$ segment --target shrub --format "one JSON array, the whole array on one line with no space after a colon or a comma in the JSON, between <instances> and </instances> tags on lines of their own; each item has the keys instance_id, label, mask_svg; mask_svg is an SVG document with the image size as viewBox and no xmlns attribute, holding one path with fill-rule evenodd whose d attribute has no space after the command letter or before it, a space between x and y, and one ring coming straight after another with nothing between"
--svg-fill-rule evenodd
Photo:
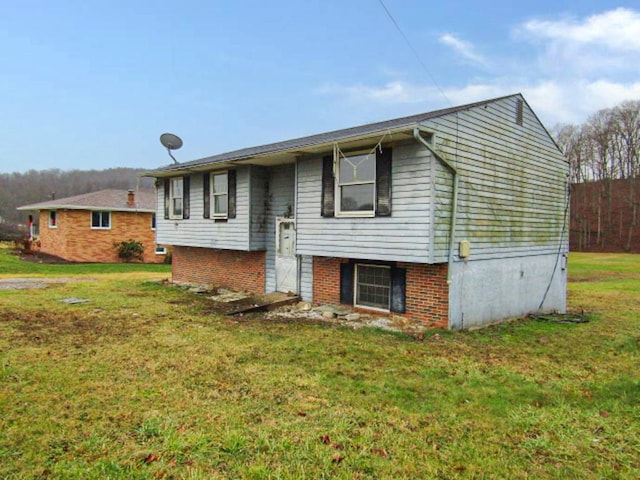
<instances>
[{"instance_id":1,"label":"shrub","mask_svg":"<svg viewBox=\"0 0 640 480\"><path fill-rule=\"evenodd\" d=\"M20 238L15 240L15 245L16 249L22 253L27 254L32 253L40 249L40 243L39 239L32 239L27 235L25 235Z\"/></svg>"},{"instance_id":2,"label":"shrub","mask_svg":"<svg viewBox=\"0 0 640 480\"><path fill-rule=\"evenodd\" d=\"M116 249L119 258L125 262L139 261L143 261L144 248L142 242L131 239L126 241L114 242L114 246Z\"/></svg>"}]
</instances>

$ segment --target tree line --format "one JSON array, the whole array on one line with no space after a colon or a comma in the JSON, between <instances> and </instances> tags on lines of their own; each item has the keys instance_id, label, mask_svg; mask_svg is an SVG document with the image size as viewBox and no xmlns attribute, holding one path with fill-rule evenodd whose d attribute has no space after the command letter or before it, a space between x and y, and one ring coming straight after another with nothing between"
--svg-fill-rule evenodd
<instances>
[{"instance_id":1,"label":"tree line","mask_svg":"<svg viewBox=\"0 0 640 480\"><path fill-rule=\"evenodd\" d=\"M572 184L570 234L571 249L583 251L629 251L640 252L640 240L638 236L638 207L640 203L639 181L640 177L640 100L624 102L615 107L601 110L593 114L582 125L562 125L554 128L554 137L570 163L570 180Z\"/></svg>"},{"instance_id":2,"label":"tree line","mask_svg":"<svg viewBox=\"0 0 640 480\"><path fill-rule=\"evenodd\" d=\"M24 173L0 173L0 223L11 225L17 225L26 223L26 212L15 210L19 206L36 203L57 198L62 198L105 189L124 189L149 188L153 187L153 179L137 176L145 170L129 168L113 168L104 170L77 170L65 171L57 169L38 170L30 170Z\"/></svg>"}]
</instances>

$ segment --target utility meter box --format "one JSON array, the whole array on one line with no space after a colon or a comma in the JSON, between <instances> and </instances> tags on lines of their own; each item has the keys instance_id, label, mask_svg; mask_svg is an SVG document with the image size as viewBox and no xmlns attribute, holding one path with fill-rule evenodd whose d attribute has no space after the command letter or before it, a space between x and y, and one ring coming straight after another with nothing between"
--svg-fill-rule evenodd
<instances>
[{"instance_id":1,"label":"utility meter box","mask_svg":"<svg viewBox=\"0 0 640 480\"><path fill-rule=\"evenodd\" d=\"M461 240L459 244L459 254L460 258L468 258L470 255L470 242L467 240Z\"/></svg>"}]
</instances>

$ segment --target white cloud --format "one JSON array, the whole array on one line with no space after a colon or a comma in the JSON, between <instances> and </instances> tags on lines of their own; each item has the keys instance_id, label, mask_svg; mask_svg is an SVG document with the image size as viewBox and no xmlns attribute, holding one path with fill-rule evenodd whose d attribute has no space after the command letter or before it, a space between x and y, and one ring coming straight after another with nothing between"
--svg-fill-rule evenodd
<instances>
[{"instance_id":1,"label":"white cloud","mask_svg":"<svg viewBox=\"0 0 640 480\"><path fill-rule=\"evenodd\" d=\"M478 64L484 65L486 62L482 56L476 53L475 48L472 44L461 39L450 33L447 33L442 35L438 38L439 42L452 48L457 53L466 59Z\"/></svg>"},{"instance_id":2,"label":"white cloud","mask_svg":"<svg viewBox=\"0 0 640 480\"><path fill-rule=\"evenodd\" d=\"M613 50L636 52L640 52L640 13L624 8L620 8L588 17L582 21L577 21L573 19L568 19L556 21L544 20L532 20L524 24L520 29L537 37L544 38L554 41L561 41L576 45L603 46Z\"/></svg>"},{"instance_id":3,"label":"white cloud","mask_svg":"<svg viewBox=\"0 0 640 480\"><path fill-rule=\"evenodd\" d=\"M582 123L590 115L603 108L612 107L624 101L640 98L640 13L629 9L619 8L581 19L531 20L515 28L524 51L519 52L518 57L504 58L494 55L490 66L494 74L493 78L482 80L469 80L466 85L451 86L413 83L396 79L382 85L368 84L346 85L335 84L326 86L321 93L338 98L369 112L376 110L391 115L404 115L521 92L545 124L550 127L557 123ZM444 34L438 40L467 59L479 62L484 61L472 45L451 34Z\"/></svg>"},{"instance_id":4,"label":"white cloud","mask_svg":"<svg viewBox=\"0 0 640 480\"><path fill-rule=\"evenodd\" d=\"M538 53L538 60L547 72L552 72L558 76L580 75L599 76L606 70L621 73L637 73L639 68L638 55L640 51L640 13L629 9L619 8L581 19L543 20L536 19L528 21L514 29L517 37L529 41L543 48Z\"/></svg>"}]
</instances>

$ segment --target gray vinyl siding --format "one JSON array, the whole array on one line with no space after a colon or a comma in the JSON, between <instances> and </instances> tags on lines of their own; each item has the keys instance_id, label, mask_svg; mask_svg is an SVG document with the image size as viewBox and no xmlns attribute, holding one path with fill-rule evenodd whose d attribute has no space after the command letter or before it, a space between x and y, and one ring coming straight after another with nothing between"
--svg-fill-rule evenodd
<instances>
[{"instance_id":1,"label":"gray vinyl siding","mask_svg":"<svg viewBox=\"0 0 640 480\"><path fill-rule=\"evenodd\" d=\"M267 212L267 208L266 204L268 197L268 171L265 167L251 166L250 185L250 250L264 250L266 247L266 238L268 229Z\"/></svg>"},{"instance_id":2,"label":"gray vinyl siding","mask_svg":"<svg viewBox=\"0 0 640 480\"><path fill-rule=\"evenodd\" d=\"M161 214L164 210L164 197L162 184L158 189L158 210L159 214L157 220L157 243L185 246L222 249L249 250L249 189L250 167L242 167L237 169L236 188L236 218L225 221L216 221L203 218L203 173L195 173L191 175L190 186L190 219L164 219Z\"/></svg>"},{"instance_id":3,"label":"gray vinyl siding","mask_svg":"<svg viewBox=\"0 0 640 480\"><path fill-rule=\"evenodd\" d=\"M164 200L162 185L158 190L157 242L163 244L246 250L267 249L267 289L275 289L274 259L275 239L275 216L284 214L289 203L294 208L297 218L297 254L305 256L325 256L424 263L438 263L447 261L452 203L452 175L421 145L414 140L394 145L392 168L392 215L388 217L360 218L325 218L321 216L322 156L304 157L298 161L298 183L295 188L295 168L292 164L275 167L240 167L237 171L237 218L222 222L202 218L202 174L191 175L191 218L187 220L163 220ZM567 163L544 128L527 105L523 104L523 126L515 123L517 95L432 119L422 125L434 133L435 147L459 170L459 192L454 252L456 261L459 240L470 240L472 260L557 253L561 239L566 243L567 233L562 229L565 219Z\"/></svg>"},{"instance_id":4,"label":"gray vinyl siding","mask_svg":"<svg viewBox=\"0 0 640 480\"><path fill-rule=\"evenodd\" d=\"M306 301L313 301L313 256L303 255L300 258L300 282L299 293L302 299Z\"/></svg>"},{"instance_id":5,"label":"gray vinyl siding","mask_svg":"<svg viewBox=\"0 0 640 480\"><path fill-rule=\"evenodd\" d=\"M266 233L265 237L266 245L266 291L269 292L275 291L276 287L275 268L275 239L276 217L283 216L289 209L293 213L294 207L295 164L288 164L268 169L268 185L266 215Z\"/></svg>"},{"instance_id":6,"label":"gray vinyl siding","mask_svg":"<svg viewBox=\"0 0 640 480\"><path fill-rule=\"evenodd\" d=\"M471 255L474 260L526 255L541 255L556 252L562 235L566 197L566 185L567 163L534 114L524 105L523 126L515 123L516 97L510 97L490 104L429 121L424 126L436 132L436 146L459 171L459 194L456 229L455 252L457 256L457 242L465 238L471 242ZM434 233L436 239L432 261L447 261L451 188L451 176L445 171L436 174L436 213Z\"/></svg>"},{"instance_id":7,"label":"gray vinyl siding","mask_svg":"<svg viewBox=\"0 0 640 480\"><path fill-rule=\"evenodd\" d=\"M414 142L410 142L393 147L392 172L392 215L388 217L360 218L325 218L321 216L321 194L322 158L301 160L298 165L297 250L299 255L326 256L378 260L389 260L426 263L431 242L430 232L432 221L431 211L433 182L431 174L433 158L426 149Z\"/></svg>"}]
</instances>

